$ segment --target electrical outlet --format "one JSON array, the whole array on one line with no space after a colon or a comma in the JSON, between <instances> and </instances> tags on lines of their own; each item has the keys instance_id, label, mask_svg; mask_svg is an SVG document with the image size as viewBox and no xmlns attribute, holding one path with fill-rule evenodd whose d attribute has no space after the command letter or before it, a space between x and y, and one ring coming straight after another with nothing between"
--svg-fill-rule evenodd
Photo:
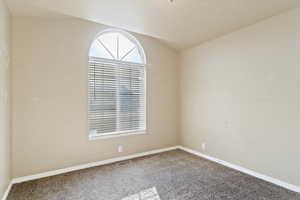
<instances>
[{"instance_id":1,"label":"electrical outlet","mask_svg":"<svg viewBox=\"0 0 300 200\"><path fill-rule=\"evenodd\" d=\"M4 104L7 105L8 103L8 94L6 90L4 90L4 95L3 93L4 97Z\"/></svg>"},{"instance_id":2,"label":"electrical outlet","mask_svg":"<svg viewBox=\"0 0 300 200\"><path fill-rule=\"evenodd\" d=\"M225 120L225 124L226 128L231 128L231 122L227 120L226 122Z\"/></svg>"},{"instance_id":3,"label":"electrical outlet","mask_svg":"<svg viewBox=\"0 0 300 200\"><path fill-rule=\"evenodd\" d=\"M118 151L119 153L123 152L123 146L121 145L118 146Z\"/></svg>"},{"instance_id":4,"label":"electrical outlet","mask_svg":"<svg viewBox=\"0 0 300 200\"><path fill-rule=\"evenodd\" d=\"M41 99L37 97L33 97L32 100L34 102L39 102L40 100Z\"/></svg>"},{"instance_id":5,"label":"electrical outlet","mask_svg":"<svg viewBox=\"0 0 300 200\"><path fill-rule=\"evenodd\" d=\"M206 143L202 143L202 145L201 146L203 151L207 150L206 149Z\"/></svg>"}]
</instances>

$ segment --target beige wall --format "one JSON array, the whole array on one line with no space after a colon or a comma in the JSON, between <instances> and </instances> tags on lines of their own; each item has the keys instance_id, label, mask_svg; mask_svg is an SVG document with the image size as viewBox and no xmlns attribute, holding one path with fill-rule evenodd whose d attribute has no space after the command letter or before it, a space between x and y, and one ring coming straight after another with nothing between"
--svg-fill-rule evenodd
<instances>
[{"instance_id":1,"label":"beige wall","mask_svg":"<svg viewBox=\"0 0 300 200\"><path fill-rule=\"evenodd\" d=\"M147 89L148 93L147 102L147 130L148 134L90 141L88 140L87 123L87 58L89 46L96 35L107 27L93 23L76 19L13 18L12 50L13 61L12 66L13 79L12 83L13 99L12 103L13 107L12 115L13 125L13 176L18 177L95 161L172 146L177 144L178 106L178 54L155 39L140 35L135 35L144 47L149 65L147 72ZM124 153L117 153L117 145L124 145Z\"/></svg>"},{"instance_id":2,"label":"beige wall","mask_svg":"<svg viewBox=\"0 0 300 200\"><path fill-rule=\"evenodd\" d=\"M185 51L181 55L181 81L180 85L181 91L181 143L185 146L218 158L300 186L300 177L299 173L300 165L300 89L300 8L286 13L269 19L249 27ZM203 141L207 146L204 152L201 146Z\"/></svg>"},{"instance_id":3,"label":"beige wall","mask_svg":"<svg viewBox=\"0 0 300 200\"><path fill-rule=\"evenodd\" d=\"M0 0L0 200L7 187L10 180L10 160L11 162L10 153L10 102L10 69L9 65L10 55L10 19L9 12L3 0Z\"/></svg>"}]
</instances>

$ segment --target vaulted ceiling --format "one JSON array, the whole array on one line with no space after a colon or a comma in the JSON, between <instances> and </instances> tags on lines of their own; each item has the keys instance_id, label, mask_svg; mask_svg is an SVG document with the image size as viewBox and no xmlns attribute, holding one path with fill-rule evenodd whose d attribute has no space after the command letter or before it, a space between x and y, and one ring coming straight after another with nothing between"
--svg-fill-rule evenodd
<instances>
[{"instance_id":1,"label":"vaulted ceiling","mask_svg":"<svg viewBox=\"0 0 300 200\"><path fill-rule=\"evenodd\" d=\"M254 23L300 5L300 0L174 0L172 4L169 0L6 0L13 16L33 16L54 17L63 15L76 17L124 29L158 38L166 42L176 49L183 49L193 46Z\"/></svg>"}]
</instances>

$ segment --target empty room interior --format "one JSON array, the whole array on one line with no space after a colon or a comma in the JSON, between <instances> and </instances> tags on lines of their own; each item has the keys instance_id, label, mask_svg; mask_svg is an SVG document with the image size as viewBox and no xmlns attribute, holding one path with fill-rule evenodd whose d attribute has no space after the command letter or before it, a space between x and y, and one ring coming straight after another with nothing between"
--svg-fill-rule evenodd
<instances>
[{"instance_id":1,"label":"empty room interior","mask_svg":"<svg viewBox=\"0 0 300 200\"><path fill-rule=\"evenodd\" d=\"M71 0L0 0L0 200L300 200L300 0Z\"/></svg>"}]
</instances>

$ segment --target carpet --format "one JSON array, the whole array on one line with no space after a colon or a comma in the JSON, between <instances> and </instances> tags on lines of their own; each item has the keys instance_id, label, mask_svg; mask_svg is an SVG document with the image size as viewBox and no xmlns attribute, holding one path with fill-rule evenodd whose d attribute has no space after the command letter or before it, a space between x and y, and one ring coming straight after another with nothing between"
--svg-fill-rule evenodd
<instances>
[{"instance_id":1,"label":"carpet","mask_svg":"<svg viewBox=\"0 0 300 200\"><path fill-rule=\"evenodd\" d=\"M176 150L106 165L77 171L14 185L7 199L8 200L300 200L300 194L288 190L256 178L231 169L180 150Z\"/></svg>"}]
</instances>

